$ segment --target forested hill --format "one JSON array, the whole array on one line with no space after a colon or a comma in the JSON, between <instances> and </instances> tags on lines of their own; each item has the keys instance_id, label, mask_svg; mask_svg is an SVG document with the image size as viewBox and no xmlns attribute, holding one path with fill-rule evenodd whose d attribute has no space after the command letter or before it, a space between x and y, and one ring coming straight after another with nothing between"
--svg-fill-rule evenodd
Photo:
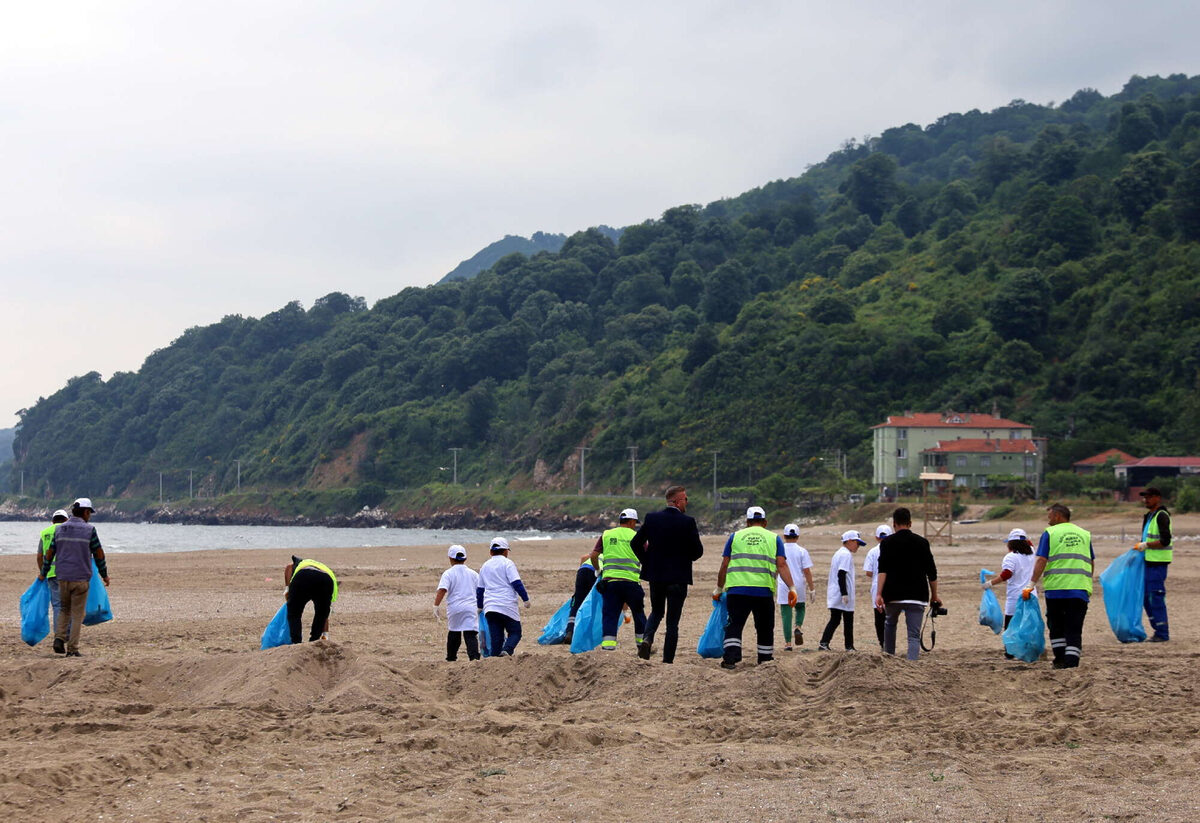
<instances>
[{"instance_id":1,"label":"forested hill","mask_svg":"<svg viewBox=\"0 0 1200 823\"><path fill-rule=\"evenodd\" d=\"M240 459L243 484L329 486L375 483L394 488L447 479L457 447L459 481L576 486L579 449L586 446L586 479L594 490L629 488L631 447L636 447L638 486L651 490L674 478L706 487L716 450L723 484L765 478L780 489L820 474L832 449L848 452L851 476L870 477L870 427L889 414L910 410L998 410L1051 438L1052 468L1114 445L1135 454L1200 453L1200 76L1132 79L1111 98L1085 89L1056 107L1017 101L993 111L945 115L932 125L901 125L863 143L851 141L805 173L705 207L682 205L626 230L617 245L595 229L571 235L558 253L507 256L471 280L407 289L372 306L335 292L306 310L296 302L260 319L233 316L187 332L133 373L82 376L22 413L15 449L29 489L100 494L157 490L157 472L195 470L198 489L230 490Z\"/></svg>"},{"instance_id":2,"label":"forested hill","mask_svg":"<svg viewBox=\"0 0 1200 823\"><path fill-rule=\"evenodd\" d=\"M507 235L503 238L490 244L459 264L442 278L439 283L470 279L480 272L489 268L505 256L512 253L531 255L541 251L558 252L566 240L566 236L561 234L549 234L538 231L529 238L513 235Z\"/></svg>"}]
</instances>

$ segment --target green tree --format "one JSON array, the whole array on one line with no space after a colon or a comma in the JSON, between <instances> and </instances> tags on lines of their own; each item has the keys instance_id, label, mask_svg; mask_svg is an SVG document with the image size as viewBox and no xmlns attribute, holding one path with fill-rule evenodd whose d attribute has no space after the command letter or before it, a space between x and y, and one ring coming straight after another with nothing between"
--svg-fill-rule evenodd
<instances>
[{"instance_id":1,"label":"green tree","mask_svg":"<svg viewBox=\"0 0 1200 823\"><path fill-rule=\"evenodd\" d=\"M890 155L876 152L852 164L849 175L844 187L845 194L859 211L871 218L874 223L879 223L884 213L896 202L899 192L899 186L896 179L897 163Z\"/></svg>"},{"instance_id":2,"label":"green tree","mask_svg":"<svg viewBox=\"0 0 1200 823\"><path fill-rule=\"evenodd\" d=\"M1169 186L1176 172L1176 166L1163 151L1136 154L1118 175L1113 184L1118 204L1125 217L1133 224L1138 224L1146 211L1166 197Z\"/></svg>"}]
</instances>

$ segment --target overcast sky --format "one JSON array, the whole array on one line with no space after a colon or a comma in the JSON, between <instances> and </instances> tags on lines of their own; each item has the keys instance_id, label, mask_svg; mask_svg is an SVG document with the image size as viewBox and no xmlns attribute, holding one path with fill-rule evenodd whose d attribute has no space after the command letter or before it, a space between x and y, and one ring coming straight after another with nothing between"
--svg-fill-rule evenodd
<instances>
[{"instance_id":1,"label":"overcast sky","mask_svg":"<svg viewBox=\"0 0 1200 823\"><path fill-rule=\"evenodd\" d=\"M106 0L99 2L6 4L0 27L0 345L7 356L0 372L0 428L76 374L133 370L186 329L234 314L261 316L297 298L305 304L336 289L374 302L407 286L430 284L482 247L508 233L571 232L594 224L628 225L683 203L703 203L801 172L847 139L974 108L988 110L1018 98L1040 103L1061 101L1083 86L1113 94L1132 74L1200 73L1200 3L1027 2L985 3L619 2L191 2Z\"/></svg>"}]
</instances>

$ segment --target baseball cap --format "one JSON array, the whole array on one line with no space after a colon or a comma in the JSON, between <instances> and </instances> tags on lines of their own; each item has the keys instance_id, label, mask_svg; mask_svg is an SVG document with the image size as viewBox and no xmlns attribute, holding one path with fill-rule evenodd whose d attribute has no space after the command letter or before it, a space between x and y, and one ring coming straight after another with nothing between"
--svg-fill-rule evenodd
<instances>
[{"instance_id":1,"label":"baseball cap","mask_svg":"<svg viewBox=\"0 0 1200 823\"><path fill-rule=\"evenodd\" d=\"M94 511L94 507L90 498L82 497L77 499L73 503L73 508L90 509Z\"/></svg>"},{"instance_id":2,"label":"baseball cap","mask_svg":"<svg viewBox=\"0 0 1200 823\"><path fill-rule=\"evenodd\" d=\"M448 556L450 559L465 560L467 556L466 550L463 546L455 544L450 546L448 550Z\"/></svg>"},{"instance_id":3,"label":"baseball cap","mask_svg":"<svg viewBox=\"0 0 1200 823\"><path fill-rule=\"evenodd\" d=\"M1014 528L1009 533L1005 541L1006 543L1015 540L1028 540L1028 536L1025 530L1018 528Z\"/></svg>"},{"instance_id":4,"label":"baseball cap","mask_svg":"<svg viewBox=\"0 0 1200 823\"><path fill-rule=\"evenodd\" d=\"M876 527L874 532L876 539L881 539L884 537L894 534L893 528L887 524L881 524Z\"/></svg>"},{"instance_id":5,"label":"baseball cap","mask_svg":"<svg viewBox=\"0 0 1200 823\"><path fill-rule=\"evenodd\" d=\"M858 531L854 530L848 530L841 535L841 542L844 543L850 541L855 541L862 545L867 544L862 539Z\"/></svg>"},{"instance_id":6,"label":"baseball cap","mask_svg":"<svg viewBox=\"0 0 1200 823\"><path fill-rule=\"evenodd\" d=\"M789 523L784 527L783 532L784 536L795 537L799 536L800 531L798 525L794 523Z\"/></svg>"},{"instance_id":7,"label":"baseball cap","mask_svg":"<svg viewBox=\"0 0 1200 823\"><path fill-rule=\"evenodd\" d=\"M510 548L508 541L502 537L496 537L491 540L490 549L493 550L506 550Z\"/></svg>"},{"instance_id":8,"label":"baseball cap","mask_svg":"<svg viewBox=\"0 0 1200 823\"><path fill-rule=\"evenodd\" d=\"M636 509L631 508L627 508L622 510L619 516L619 520L638 520L639 518Z\"/></svg>"},{"instance_id":9,"label":"baseball cap","mask_svg":"<svg viewBox=\"0 0 1200 823\"><path fill-rule=\"evenodd\" d=\"M762 519L766 520L766 515L763 508L756 506L750 506L746 512L746 520Z\"/></svg>"},{"instance_id":10,"label":"baseball cap","mask_svg":"<svg viewBox=\"0 0 1200 823\"><path fill-rule=\"evenodd\" d=\"M64 509L59 509L54 511L51 518L52 520L56 518L61 517L65 519L69 519L69 515Z\"/></svg>"},{"instance_id":11,"label":"baseball cap","mask_svg":"<svg viewBox=\"0 0 1200 823\"><path fill-rule=\"evenodd\" d=\"M1153 496L1157 496L1161 497L1162 495L1161 491L1156 487L1148 487L1139 492L1139 496L1144 497Z\"/></svg>"}]
</instances>

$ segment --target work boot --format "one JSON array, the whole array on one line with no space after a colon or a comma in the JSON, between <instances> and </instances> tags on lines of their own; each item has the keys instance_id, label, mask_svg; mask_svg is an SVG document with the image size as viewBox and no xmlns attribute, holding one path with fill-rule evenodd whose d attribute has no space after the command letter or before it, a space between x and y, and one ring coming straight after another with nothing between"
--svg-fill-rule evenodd
<instances>
[{"instance_id":1,"label":"work boot","mask_svg":"<svg viewBox=\"0 0 1200 823\"><path fill-rule=\"evenodd\" d=\"M65 654L66 657L82 657L79 651L67 651Z\"/></svg>"},{"instance_id":2,"label":"work boot","mask_svg":"<svg viewBox=\"0 0 1200 823\"><path fill-rule=\"evenodd\" d=\"M58 654L64 654L66 650L65 649L65 642L59 638L55 638L53 642L53 651Z\"/></svg>"},{"instance_id":3,"label":"work boot","mask_svg":"<svg viewBox=\"0 0 1200 823\"><path fill-rule=\"evenodd\" d=\"M652 643L649 641L642 641L637 644L637 654L640 659L649 660L653 650Z\"/></svg>"},{"instance_id":4,"label":"work boot","mask_svg":"<svg viewBox=\"0 0 1200 823\"><path fill-rule=\"evenodd\" d=\"M722 669L732 670L736 669L737 664L731 661L723 660L720 665Z\"/></svg>"},{"instance_id":5,"label":"work boot","mask_svg":"<svg viewBox=\"0 0 1200 823\"><path fill-rule=\"evenodd\" d=\"M795 645L803 645L803 634L799 626L794 629L794 641Z\"/></svg>"}]
</instances>

